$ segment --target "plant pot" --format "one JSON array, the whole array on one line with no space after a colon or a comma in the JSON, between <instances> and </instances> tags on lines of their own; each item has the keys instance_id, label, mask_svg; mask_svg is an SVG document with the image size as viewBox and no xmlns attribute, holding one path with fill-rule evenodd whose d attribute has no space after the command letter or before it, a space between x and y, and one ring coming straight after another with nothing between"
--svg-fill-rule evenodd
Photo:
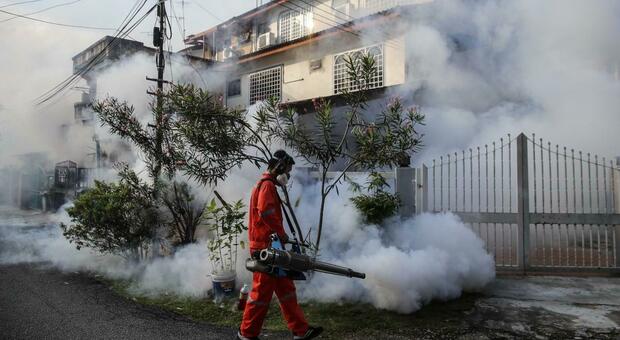
<instances>
[{"instance_id":1,"label":"plant pot","mask_svg":"<svg viewBox=\"0 0 620 340\"><path fill-rule=\"evenodd\" d=\"M215 273L212 274L213 292L216 300L233 297L235 292L235 286L236 272L230 271L231 272Z\"/></svg>"}]
</instances>

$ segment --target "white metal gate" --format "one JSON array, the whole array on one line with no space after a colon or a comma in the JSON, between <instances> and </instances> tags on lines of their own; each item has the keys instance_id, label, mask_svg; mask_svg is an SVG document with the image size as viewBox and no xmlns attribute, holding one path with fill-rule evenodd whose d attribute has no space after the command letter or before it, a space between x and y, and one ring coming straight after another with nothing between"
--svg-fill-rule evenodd
<instances>
[{"instance_id":1,"label":"white metal gate","mask_svg":"<svg viewBox=\"0 0 620 340\"><path fill-rule=\"evenodd\" d=\"M498 269L530 271L618 271L620 266L620 194L620 170L613 162L597 156L553 144L521 134L517 137L500 138L499 142L442 156L416 170L416 213L450 211L460 216L485 242L488 251L494 255Z\"/></svg>"}]
</instances>

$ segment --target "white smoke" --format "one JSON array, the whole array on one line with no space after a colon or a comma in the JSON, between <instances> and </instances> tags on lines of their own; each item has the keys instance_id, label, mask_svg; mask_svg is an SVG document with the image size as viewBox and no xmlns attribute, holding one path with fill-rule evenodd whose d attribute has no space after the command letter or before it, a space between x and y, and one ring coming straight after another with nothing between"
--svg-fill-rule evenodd
<instances>
[{"instance_id":1,"label":"white smoke","mask_svg":"<svg viewBox=\"0 0 620 340\"><path fill-rule=\"evenodd\" d=\"M376 307L406 313L414 311L434 299L444 300L458 297L464 291L478 291L494 278L494 261L484 249L482 241L453 215L422 215L412 219L402 220L395 218L384 226L365 225L357 211L349 201L350 192L341 192L341 196L333 196L328 199L320 260L349 267L367 274L366 280L352 279L316 273L308 283L298 283L301 298L328 302L343 301L355 301L371 303ZM47 262L62 270L94 272L110 278L132 280L132 291L145 294L173 293L183 296L203 297L211 287L211 269L205 240L180 248L172 256L159 258L140 264L133 263L114 255L102 255L87 248L78 250L63 237L58 222L71 222L62 209L45 227L35 227L8 221L1 223L12 225L0 228L0 238L5 246L0 255L0 263ZM298 212L301 224L306 228L316 224L316 215L319 205L317 186L302 187L294 182L292 194L295 199L300 195L301 207ZM249 189L261 172L257 169L248 167L233 174L220 189L225 197L243 198L247 203L249 196ZM239 249L237 268L237 286L251 282L251 274L242 267L248 254L247 250ZM227 183L245 183L238 187Z\"/></svg>"},{"instance_id":2,"label":"white smoke","mask_svg":"<svg viewBox=\"0 0 620 340\"><path fill-rule=\"evenodd\" d=\"M459 297L463 291L479 291L495 277L494 259L484 250L483 242L453 214L430 215L425 214L408 219L392 218L384 226L365 225L359 213L349 200L351 193L342 190L340 196L329 196L321 242L320 260L348 267L366 273L366 280L352 279L317 273L310 282L299 284L302 298L329 302L358 301L370 303L376 307L406 313L412 312L434 299L445 300ZM293 199L301 195L300 223L306 228L316 225L319 206L319 189L317 185L303 188L300 193L294 185L292 195ZM312 231L315 238L316 226Z\"/></svg>"},{"instance_id":3,"label":"white smoke","mask_svg":"<svg viewBox=\"0 0 620 340\"><path fill-rule=\"evenodd\" d=\"M605 0L586 1L572 0L562 1L438 0L430 4L414 9L408 22L414 23L404 36L409 68L407 88L416 92L415 101L427 115L427 125L424 129L426 149L422 151L421 159L496 141L507 134L534 133L554 143L610 156L619 154L616 146L620 140L616 127L620 125L619 107L620 103L620 47L617 43L617 33L620 29L620 2ZM603 135L607 138L595 138Z\"/></svg>"},{"instance_id":4,"label":"white smoke","mask_svg":"<svg viewBox=\"0 0 620 340\"><path fill-rule=\"evenodd\" d=\"M159 258L143 263L135 263L113 254L101 254L89 248L77 249L65 239L59 226L60 222L69 223L70 219L62 207L59 213L44 219L38 218L41 225L32 225L33 221L32 216L16 224L14 220L0 219L0 241L3 247L0 251L0 264L31 263L47 263L63 271L82 271L103 275L109 278L131 280L130 290L138 293L147 294L173 293L185 296L203 297L211 287L211 268L208 258L207 246L204 241L181 248L172 256Z\"/></svg>"},{"instance_id":5,"label":"white smoke","mask_svg":"<svg viewBox=\"0 0 620 340\"><path fill-rule=\"evenodd\" d=\"M423 157L488 142L508 133L535 132L555 142L614 155L620 138L616 130L620 123L620 83L617 78L620 49L616 36L619 29L620 2L614 1L455 1L436 1L428 15L423 13L407 35L410 89L416 91L416 99L428 117ZM487 254L480 239L453 215L423 215L407 220L393 219L381 227L363 224L359 215L349 202L350 193L341 191L341 196L328 197L320 260L347 266L367 274L367 280L348 279L317 273L310 282L297 285L303 298L324 301L359 301L371 303L375 306L401 312L412 312L433 299L443 300L458 297L462 291L479 290L495 276L492 256ZM58 227L39 230L21 228L19 233L4 230L2 236L17 245L12 252L3 251L4 262L47 261L65 270L88 270L119 278L129 278L137 282L137 290L151 292L172 291L182 295L198 296L210 287L208 256L204 242L183 248L172 257L157 259L141 267L131 266L118 257L97 255L85 249L79 252L63 238ZM144 74L154 66L151 59L135 60L117 67L102 76L98 91L101 96L108 94L127 99L143 112L147 112ZM218 188L227 200L242 199L248 203L249 191L261 172L249 166L234 171L230 178ZM302 198L298 213L304 229L316 232L317 215L319 204L317 187L302 188L295 183L291 199ZM238 265L239 281L249 282L249 275L242 267L245 251L240 251ZM457 36L464 37L459 43L472 43L462 52L456 52L453 39ZM181 77L195 71L174 69L172 74ZM28 123L18 122L12 125L16 131ZM12 107L4 103L6 115ZM220 80L218 75L204 78Z\"/></svg>"}]
</instances>

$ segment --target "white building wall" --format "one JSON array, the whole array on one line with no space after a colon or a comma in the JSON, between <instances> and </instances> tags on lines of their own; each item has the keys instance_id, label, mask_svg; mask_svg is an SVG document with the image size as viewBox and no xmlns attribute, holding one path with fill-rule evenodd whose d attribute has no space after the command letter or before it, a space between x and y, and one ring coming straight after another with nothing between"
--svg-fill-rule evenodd
<instances>
[{"instance_id":1,"label":"white building wall","mask_svg":"<svg viewBox=\"0 0 620 340\"><path fill-rule=\"evenodd\" d=\"M256 33L258 23L268 22L270 30L274 37L275 42L280 41L279 33L279 19L284 12L293 10L297 11L312 7L312 12L306 26L306 35L322 31L351 21L355 19L401 5L409 5L429 3L435 0L349 0L348 6L336 8L338 0L293 0L275 7L263 15L261 19L257 20L254 29L254 33ZM259 35L255 34L253 36L256 37Z\"/></svg>"},{"instance_id":2,"label":"white building wall","mask_svg":"<svg viewBox=\"0 0 620 340\"><path fill-rule=\"evenodd\" d=\"M334 91L333 79L334 75L334 56L340 53L377 44L383 44L384 68L384 86L398 85L405 83L405 40L403 35L383 41L373 40L365 41L354 35L342 32L336 36L328 37L321 41L306 45L240 65L237 71L229 76L230 80L240 77L241 81L241 95L227 98L227 105L232 107L245 108L250 104L249 89L249 75L254 72L279 65L283 65L282 84L282 102L297 101L333 95ZM321 60L321 68L314 70L309 69L312 60Z\"/></svg>"}]
</instances>

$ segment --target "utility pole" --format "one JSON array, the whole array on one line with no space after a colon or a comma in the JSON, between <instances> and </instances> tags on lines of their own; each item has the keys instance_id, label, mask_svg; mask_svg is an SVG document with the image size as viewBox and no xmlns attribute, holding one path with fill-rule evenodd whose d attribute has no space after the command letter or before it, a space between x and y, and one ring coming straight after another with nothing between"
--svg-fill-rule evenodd
<instances>
[{"instance_id":1,"label":"utility pole","mask_svg":"<svg viewBox=\"0 0 620 340\"><path fill-rule=\"evenodd\" d=\"M156 65L158 74L156 79L147 77L146 80L157 82L157 92L146 91L148 94L156 96L155 114L153 127L155 130L155 152L153 162L154 162L151 175L153 179L153 197L156 202L159 198L160 194L160 179L162 167L162 160L163 152L162 148L163 140L163 133L162 128L164 116L163 107L163 99L164 83L169 83L164 80L165 60L165 55L164 50L166 35L165 30L166 28L165 23L167 19L165 4L165 0L158 0L157 14L159 21L159 26L154 27L153 32L153 44L157 49ZM161 256L160 252L157 235L159 224L158 218L154 227L153 256Z\"/></svg>"},{"instance_id":2,"label":"utility pole","mask_svg":"<svg viewBox=\"0 0 620 340\"><path fill-rule=\"evenodd\" d=\"M165 61L164 48L166 35L165 32L165 21L166 15L165 0L159 0L158 11L157 11L159 18L159 38L157 64L158 77L157 80L157 98L155 119L156 141L156 156L154 170L155 198L157 198L158 190L157 186L162 167L161 160L162 152L163 132L161 129L163 114L163 93Z\"/></svg>"},{"instance_id":3,"label":"utility pole","mask_svg":"<svg viewBox=\"0 0 620 340\"><path fill-rule=\"evenodd\" d=\"M158 0L157 15L159 19L159 26L154 27L153 32L153 44L157 49L156 65L158 75L156 79L147 76L146 79L157 83L157 92L146 91L148 94L156 96L155 115L155 122L151 127L155 129L155 148L154 163L152 175L155 186L155 198L157 198L158 190L157 183L161 173L163 150L162 152L163 136L162 125L164 116L163 109L163 102L164 84L169 82L164 80L165 60L165 53L164 49L166 36L166 28L165 24L167 17L165 6L165 0Z\"/></svg>"}]
</instances>

